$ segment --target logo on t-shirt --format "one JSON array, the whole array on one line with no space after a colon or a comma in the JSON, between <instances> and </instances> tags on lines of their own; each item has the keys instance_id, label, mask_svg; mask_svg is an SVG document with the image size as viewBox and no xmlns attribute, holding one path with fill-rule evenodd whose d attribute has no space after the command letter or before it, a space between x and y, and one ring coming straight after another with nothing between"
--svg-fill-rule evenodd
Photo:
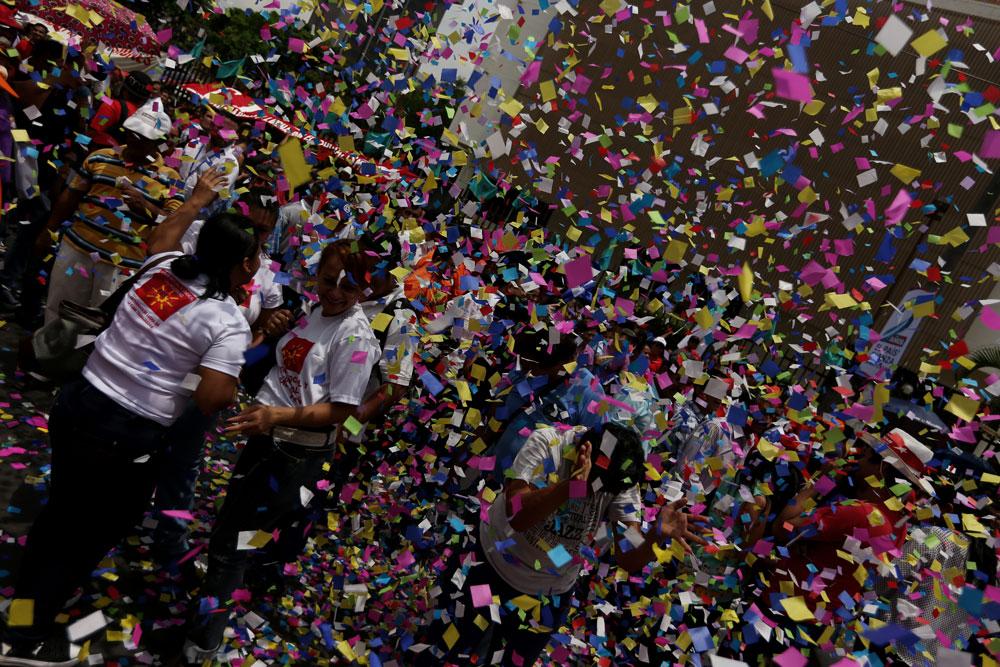
<instances>
[{"instance_id":1,"label":"logo on t-shirt","mask_svg":"<svg viewBox=\"0 0 1000 667\"><path fill-rule=\"evenodd\" d=\"M251 279L251 281L243 285L242 288L245 294L243 301L240 305L240 308L249 309L251 305L254 293L259 289L256 285L255 281Z\"/></svg>"},{"instance_id":2,"label":"logo on t-shirt","mask_svg":"<svg viewBox=\"0 0 1000 667\"><path fill-rule=\"evenodd\" d=\"M195 301L196 297L189 289L168 271L159 271L135 291L136 296L158 317L160 321L165 321L183 307Z\"/></svg>"},{"instance_id":3,"label":"logo on t-shirt","mask_svg":"<svg viewBox=\"0 0 1000 667\"><path fill-rule=\"evenodd\" d=\"M282 350L282 356L283 366L290 371L296 373L300 373L303 367L306 358L314 342L308 339L299 337L295 337L286 343Z\"/></svg>"}]
</instances>

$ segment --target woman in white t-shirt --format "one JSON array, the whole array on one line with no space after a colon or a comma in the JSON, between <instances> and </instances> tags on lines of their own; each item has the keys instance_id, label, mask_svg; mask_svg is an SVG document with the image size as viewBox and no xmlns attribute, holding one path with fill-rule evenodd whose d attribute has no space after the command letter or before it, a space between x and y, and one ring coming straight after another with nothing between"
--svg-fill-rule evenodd
<instances>
[{"instance_id":1,"label":"woman in white t-shirt","mask_svg":"<svg viewBox=\"0 0 1000 667\"><path fill-rule=\"evenodd\" d=\"M251 546L258 544L254 536L269 535L313 496L325 463L333 464L338 429L362 401L371 370L380 357L380 347L359 302L368 284L372 263L354 241L338 241L325 246L318 266L317 289L318 303L301 323L278 342L276 366L272 369L256 399L256 403L229 420L228 433L251 435L239 458L211 538L207 576L201 588L201 603L194 606L196 616L190 623L184 657L189 663L200 664L220 648L229 615L215 607L230 605L233 591L242 585Z\"/></svg>"},{"instance_id":2,"label":"woman in white t-shirt","mask_svg":"<svg viewBox=\"0 0 1000 667\"><path fill-rule=\"evenodd\" d=\"M195 487L202 463L206 432L214 431L217 415L205 415L192 400L167 435L169 452L159 470L153 512L156 524L153 534L153 554L161 565L173 570L190 550L188 541L189 521L173 517L170 512L190 511L194 505ZM262 247L273 231L277 214L273 185L252 183L242 189L235 207L242 211L250 222L261 250L259 268L250 281L244 285L239 304L253 335L252 348L265 340L265 327L281 327L283 333L291 316L290 311L280 308L283 302L282 289ZM192 195L180 208L165 219L149 237L150 252L180 251L193 254L205 221L198 218L217 197L220 184L226 175L209 169L201 177ZM260 351L250 350L246 354L247 365L242 374L243 386L247 387L249 375L257 388L266 373Z\"/></svg>"},{"instance_id":3,"label":"woman in white t-shirt","mask_svg":"<svg viewBox=\"0 0 1000 667\"><path fill-rule=\"evenodd\" d=\"M140 519L152 495L158 460L164 451L164 435L191 397L205 413L215 412L232 402L250 330L232 294L258 270L258 247L245 217L226 214L209 221L203 229L194 255L169 254L150 257L118 307L109 328L99 336L81 378L61 388L49 419L52 460L50 499L31 528L16 585L13 606L18 623L10 622L3 640L14 648L5 658L32 658L38 644L47 641L56 613L107 552ZM57 664L68 659L67 649L47 642L42 650L60 653L44 664Z\"/></svg>"}]
</instances>

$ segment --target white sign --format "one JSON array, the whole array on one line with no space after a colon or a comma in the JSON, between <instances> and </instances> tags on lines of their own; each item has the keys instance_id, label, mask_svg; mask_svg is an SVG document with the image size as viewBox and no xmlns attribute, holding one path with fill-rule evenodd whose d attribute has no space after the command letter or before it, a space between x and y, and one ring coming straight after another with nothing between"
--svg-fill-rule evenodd
<instances>
[{"instance_id":1,"label":"white sign","mask_svg":"<svg viewBox=\"0 0 1000 667\"><path fill-rule=\"evenodd\" d=\"M913 316L912 306L934 299L935 293L922 290L911 290L902 297L903 307L894 311L880 333L880 339L872 345L868 360L859 365L858 372L870 378L885 378L895 369L913 338L922 320Z\"/></svg>"}]
</instances>

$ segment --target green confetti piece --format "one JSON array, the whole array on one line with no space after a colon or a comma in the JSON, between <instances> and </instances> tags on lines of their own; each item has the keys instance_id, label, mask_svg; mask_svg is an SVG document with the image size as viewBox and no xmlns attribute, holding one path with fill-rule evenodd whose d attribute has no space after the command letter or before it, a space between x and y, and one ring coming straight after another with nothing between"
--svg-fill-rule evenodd
<instances>
[{"instance_id":1,"label":"green confetti piece","mask_svg":"<svg viewBox=\"0 0 1000 667\"><path fill-rule=\"evenodd\" d=\"M344 428L348 430L352 435L358 435L364 426L353 416L349 416L343 423Z\"/></svg>"}]
</instances>

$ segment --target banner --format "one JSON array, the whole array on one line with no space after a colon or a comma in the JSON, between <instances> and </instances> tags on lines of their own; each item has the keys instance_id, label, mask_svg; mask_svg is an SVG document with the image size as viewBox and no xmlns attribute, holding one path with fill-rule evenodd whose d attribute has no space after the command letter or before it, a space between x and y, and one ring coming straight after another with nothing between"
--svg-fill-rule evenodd
<instances>
[{"instance_id":1,"label":"banner","mask_svg":"<svg viewBox=\"0 0 1000 667\"><path fill-rule=\"evenodd\" d=\"M923 307L934 301L935 293L922 290L912 290L903 295L901 307L895 311L886 323L880 333L880 339L871 346L868 360L859 365L858 372L868 378L879 379L886 379L897 366L923 320Z\"/></svg>"}]
</instances>

